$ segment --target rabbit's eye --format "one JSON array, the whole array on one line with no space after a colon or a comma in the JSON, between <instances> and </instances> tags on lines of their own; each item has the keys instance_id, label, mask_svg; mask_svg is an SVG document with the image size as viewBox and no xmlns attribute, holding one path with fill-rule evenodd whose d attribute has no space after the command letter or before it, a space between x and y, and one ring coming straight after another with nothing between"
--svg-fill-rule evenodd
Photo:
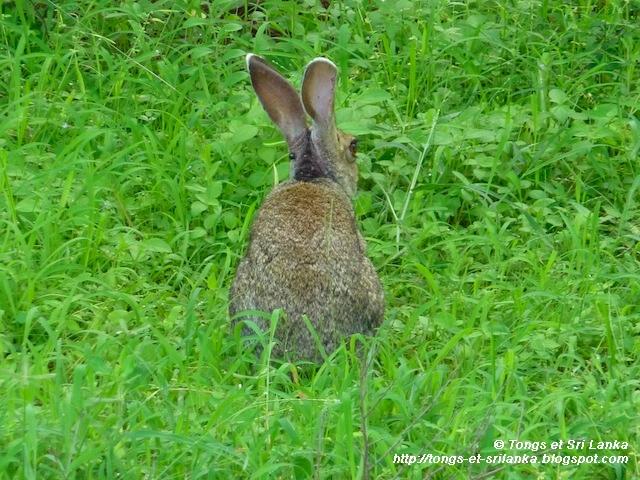
<instances>
[{"instance_id":1,"label":"rabbit's eye","mask_svg":"<svg viewBox=\"0 0 640 480\"><path fill-rule=\"evenodd\" d=\"M289 159L293 161L294 159L295 161L295 154L293 153L289 153Z\"/></svg>"},{"instance_id":2,"label":"rabbit's eye","mask_svg":"<svg viewBox=\"0 0 640 480\"><path fill-rule=\"evenodd\" d=\"M349 145L349 149L352 156L355 157L357 153L358 140L357 139L353 139L350 143Z\"/></svg>"}]
</instances>

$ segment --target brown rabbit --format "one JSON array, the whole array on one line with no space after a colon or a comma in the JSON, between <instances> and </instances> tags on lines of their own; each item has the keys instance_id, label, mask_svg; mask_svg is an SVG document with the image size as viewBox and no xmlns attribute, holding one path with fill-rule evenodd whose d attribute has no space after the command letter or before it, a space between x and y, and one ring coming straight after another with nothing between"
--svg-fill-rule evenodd
<instances>
[{"instance_id":1,"label":"brown rabbit","mask_svg":"<svg viewBox=\"0 0 640 480\"><path fill-rule=\"evenodd\" d=\"M372 264L365 254L366 244L357 226L352 204L357 182L356 138L337 129L334 114L334 97L338 70L332 62L323 58L316 58L305 68L300 97L290 83L262 58L249 53L246 59L253 87L265 110L283 134L288 144L292 166L291 180L279 185L270 193L257 213L251 229L248 250L239 265L230 293L230 313L234 322L249 318L265 331L269 332L269 321L258 315L241 316L236 314L246 310L257 310L270 313L279 307L286 314L279 319L275 333L276 341L272 355L316 361L321 358L314 336L302 317L308 318L327 354L331 354L344 338L356 333L370 334L382 323L384 311L384 296L380 281ZM312 127L307 127L306 114L312 118ZM252 331L245 327L244 334Z\"/></svg>"}]
</instances>

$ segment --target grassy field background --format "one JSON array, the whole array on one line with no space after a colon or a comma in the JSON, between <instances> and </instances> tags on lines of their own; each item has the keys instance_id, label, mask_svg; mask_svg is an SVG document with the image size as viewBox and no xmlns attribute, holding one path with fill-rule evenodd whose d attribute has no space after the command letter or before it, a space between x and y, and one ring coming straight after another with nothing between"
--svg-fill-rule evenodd
<instances>
[{"instance_id":1,"label":"grassy field background","mask_svg":"<svg viewBox=\"0 0 640 480\"><path fill-rule=\"evenodd\" d=\"M635 1L508 1L474 2L357 0L320 2L158 1L84 1L0 2L0 479L207 478L362 478L639 479L640 427L640 4ZM316 56L329 56L341 70L337 105L339 127L360 137L360 183L355 212L387 295L387 318L376 339L351 339L320 367L272 363L244 351L239 333L230 329L227 313L228 286L246 244L251 217L271 187L289 175L286 147L252 92L243 60L247 51L264 55L298 86L304 65ZM394 454L435 455L538 455L536 464L394 464ZM627 464L541 464L542 455L593 455L627 455ZM551 449L552 440L628 441L627 449ZM510 440L546 443L517 447Z\"/></svg>"}]
</instances>

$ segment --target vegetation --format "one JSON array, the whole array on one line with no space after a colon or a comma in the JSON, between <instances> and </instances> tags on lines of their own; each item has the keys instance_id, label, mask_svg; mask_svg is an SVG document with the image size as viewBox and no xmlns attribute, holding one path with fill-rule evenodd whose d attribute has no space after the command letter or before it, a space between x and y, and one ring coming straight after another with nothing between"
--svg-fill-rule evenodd
<instances>
[{"instance_id":1,"label":"vegetation","mask_svg":"<svg viewBox=\"0 0 640 480\"><path fill-rule=\"evenodd\" d=\"M201 478L493 478L640 479L640 113L640 5L635 1L505 1L477 2L350 0L329 2L147 1L0 2L0 479ZM338 126L359 136L360 191L356 201L357 216L388 296L386 321L376 338L351 338L321 366L284 364L246 351L227 317L227 289L245 244L252 215L274 183L288 177L287 149L250 89L244 61L247 51L265 56L298 86L304 65L317 55L331 58L341 70L338 100ZM543 455L627 455L627 463L542 464ZM470 463L468 456L536 454L538 463ZM628 441L625 448L551 447L554 440ZM464 456L463 462L398 464L402 454Z\"/></svg>"}]
</instances>

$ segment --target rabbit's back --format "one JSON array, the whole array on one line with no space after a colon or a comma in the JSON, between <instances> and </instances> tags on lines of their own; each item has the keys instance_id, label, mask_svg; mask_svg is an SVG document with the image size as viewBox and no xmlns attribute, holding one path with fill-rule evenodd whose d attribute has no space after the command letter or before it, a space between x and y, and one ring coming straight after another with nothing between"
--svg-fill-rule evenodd
<instances>
[{"instance_id":1,"label":"rabbit's back","mask_svg":"<svg viewBox=\"0 0 640 480\"><path fill-rule=\"evenodd\" d=\"M320 179L309 182L293 182L282 184L269 195L257 214L252 227L248 251L239 266L231 293L231 315L244 310L258 310L269 312L280 307L287 313L275 334L281 344L276 349L276 354L291 352L308 359L318 359L313 338L303 322L302 315L308 316L327 352L333 351L343 337L356 333L370 334L382 322L384 303L381 285L372 264L366 256L364 242L358 230L350 200L338 186L327 180ZM263 318L252 318L263 329L269 328Z\"/></svg>"}]
</instances>

